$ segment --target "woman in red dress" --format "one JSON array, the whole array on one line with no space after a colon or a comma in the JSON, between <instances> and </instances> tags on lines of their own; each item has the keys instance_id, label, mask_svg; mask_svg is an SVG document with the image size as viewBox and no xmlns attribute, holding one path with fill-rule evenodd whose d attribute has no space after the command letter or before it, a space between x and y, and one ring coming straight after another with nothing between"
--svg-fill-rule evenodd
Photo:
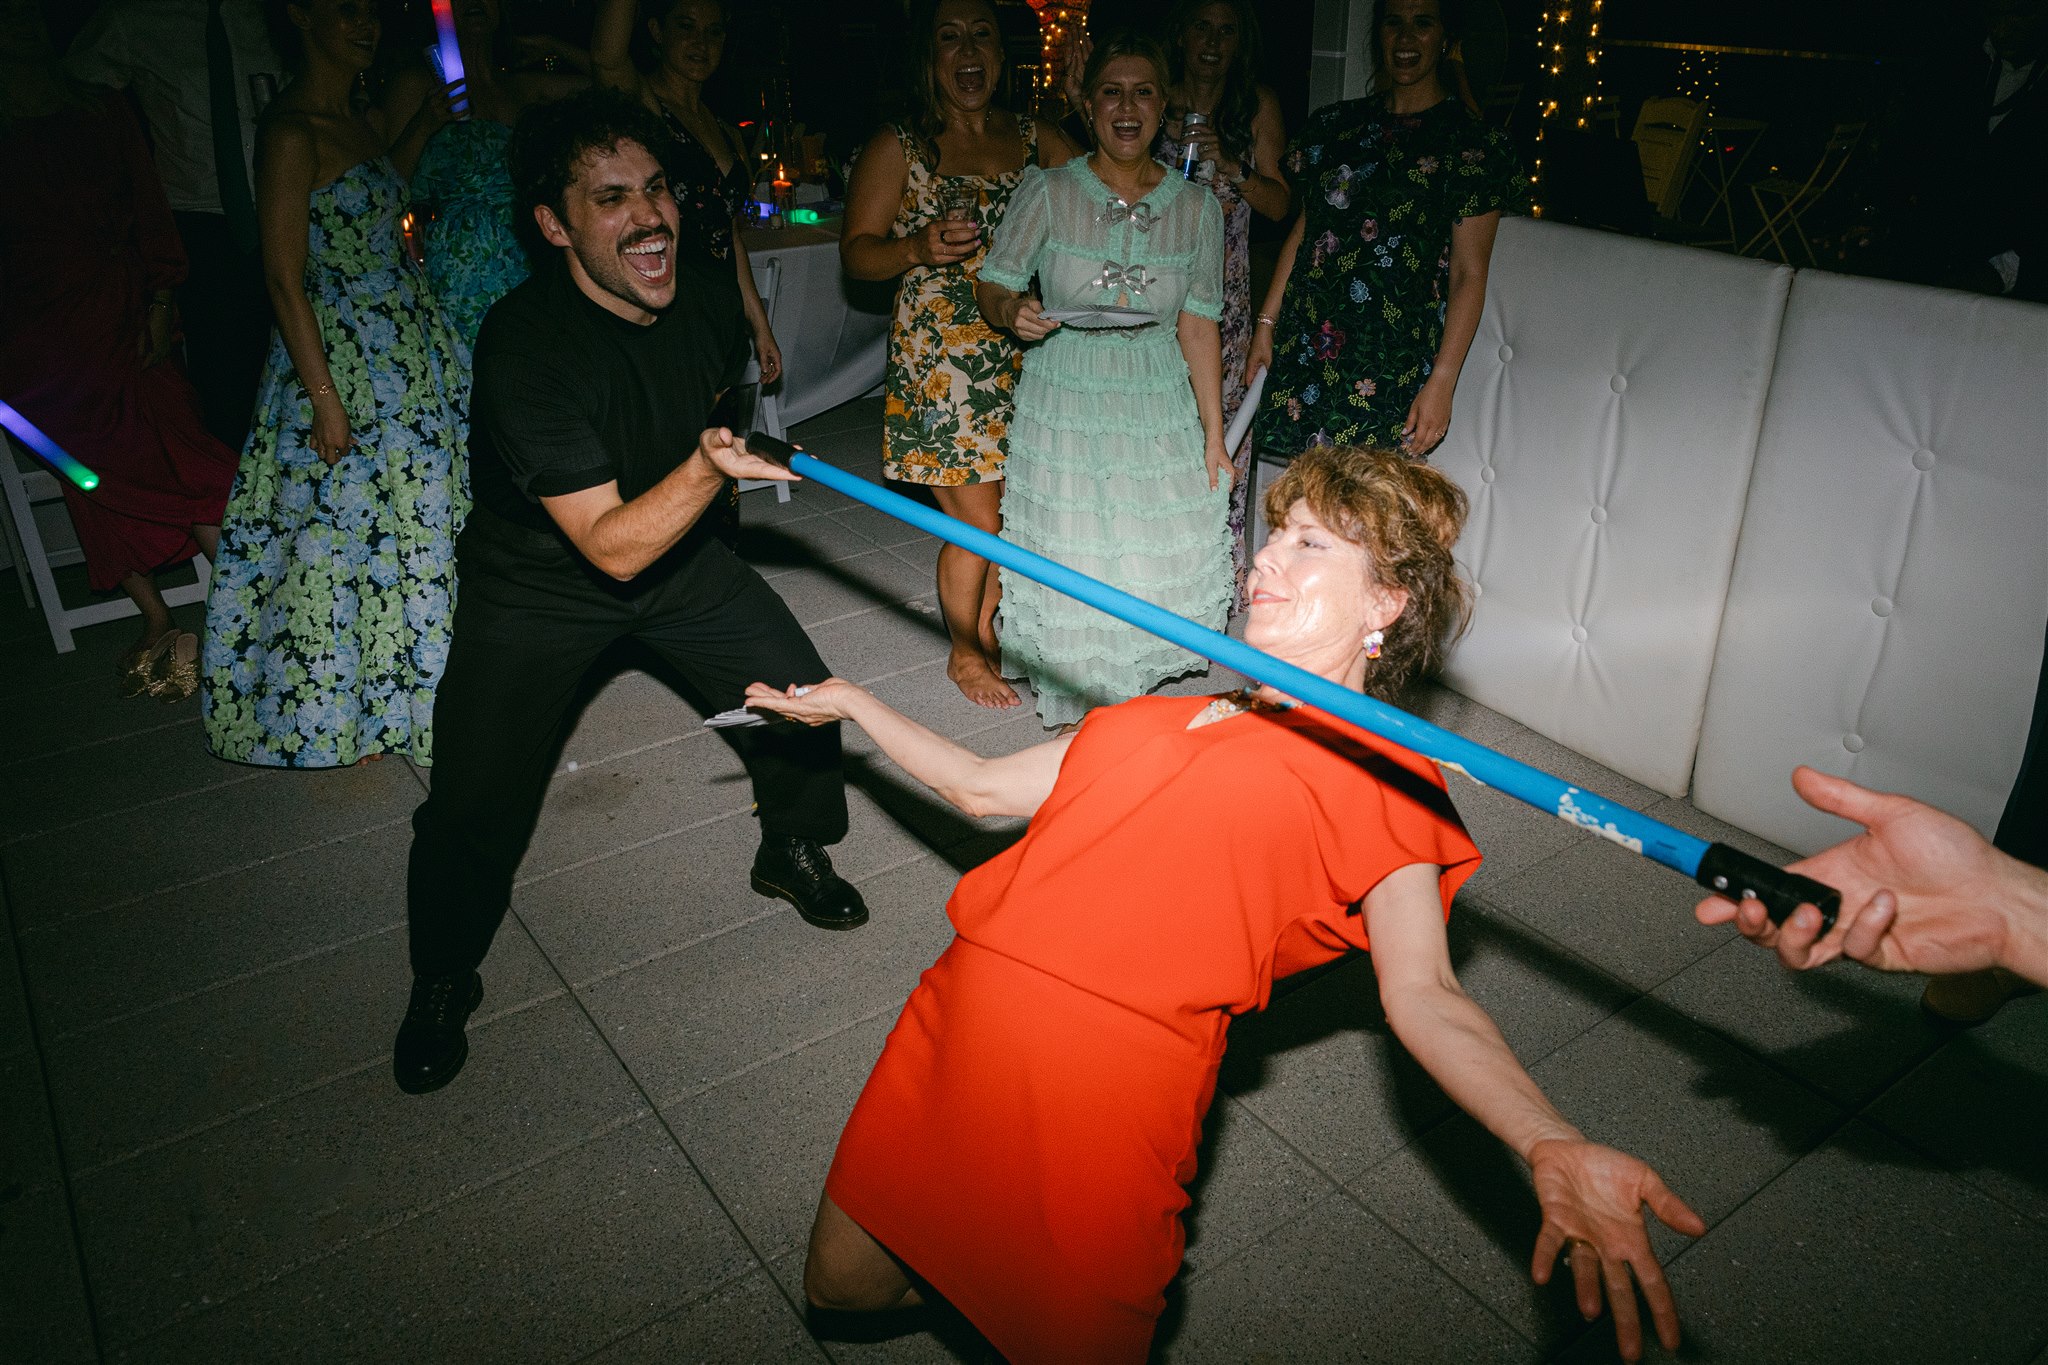
<instances>
[{"instance_id":1,"label":"woman in red dress","mask_svg":"<svg viewBox=\"0 0 2048 1365\"><path fill-rule=\"evenodd\" d=\"M1582 1311L1593 1317L1608 1291L1624 1356L1642 1348L1632 1272L1667 1350L1677 1347L1676 1314L1639 1212L1644 1202L1671 1227L1696 1236L1705 1225L1644 1163L1586 1139L1543 1097L1486 1014L1457 987L1444 929L1454 894L1480 861L1432 765L1412 753L1265 688L1212 699L1147 697L1091 712L1076 732L1010 756L987 760L916 725L856 686L834 678L799 696L756 685L748 704L811 723L857 720L898 764L967 813L1032 816L1022 841L961 879L948 908L958 936L913 992L842 1135L810 1242L806 1292L819 1307L874 1311L916 1304L925 1285L947 1298L1013 1362L1142 1362L1183 1250L1182 1212L1231 1017L1266 1005L1274 979L1356 949L1370 950L1391 1028L1450 1096L1528 1162L1543 1215L1531 1273L1542 1284L1567 1248ZM1442 474L1388 452L1319 450L1298 458L1265 502L1273 533L1250 573L1246 642L1337 683L1386 697L1436 661L1465 601L1451 557L1465 498Z\"/></svg>"},{"instance_id":2,"label":"woman in red dress","mask_svg":"<svg viewBox=\"0 0 2048 1365\"><path fill-rule=\"evenodd\" d=\"M0 0L0 185L13 187L0 198L0 396L101 478L91 493L61 484L95 592L122 588L143 614L143 635L119 663L130 694L149 689L162 700L181 700L194 690L197 637L177 631L152 574L203 552L212 557L237 458L202 425L194 392L172 356L171 288L183 280L187 263L153 164L133 117L119 96L89 92L60 74L39 7L31 0Z\"/></svg>"}]
</instances>

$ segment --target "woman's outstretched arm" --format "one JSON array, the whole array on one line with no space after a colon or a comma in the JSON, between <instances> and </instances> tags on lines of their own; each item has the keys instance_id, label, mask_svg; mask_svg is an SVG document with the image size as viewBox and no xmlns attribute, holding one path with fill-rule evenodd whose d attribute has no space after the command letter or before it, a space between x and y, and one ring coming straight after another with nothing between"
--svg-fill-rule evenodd
<instances>
[{"instance_id":1,"label":"woman's outstretched arm","mask_svg":"<svg viewBox=\"0 0 2048 1365\"><path fill-rule=\"evenodd\" d=\"M1648 1304L1659 1341L1668 1352L1678 1349L1679 1333L1675 1305L1642 1221L1642 1204L1673 1229L1697 1237L1706 1225L1648 1165L1624 1152L1589 1141L1551 1104L1515 1057L1489 1015L1463 992L1452 970L1438 885L1439 868L1414 863L1385 878L1365 899L1364 908L1382 1003L1393 1032L1453 1100L1528 1162L1543 1216L1532 1263L1532 1278L1547 1284L1557 1255L1564 1250L1573 1271L1579 1309L1589 1320L1599 1312L1603 1295L1613 1312L1619 1353L1629 1361L1641 1357L1642 1333L1635 1295L1638 1289Z\"/></svg>"},{"instance_id":2,"label":"woman's outstretched arm","mask_svg":"<svg viewBox=\"0 0 2048 1365\"><path fill-rule=\"evenodd\" d=\"M912 721L855 684L832 677L814 686L783 691L758 682L747 689L746 705L813 725L848 719L865 729L887 756L953 806L970 816L1033 816L1052 791L1072 733L1008 755L987 758Z\"/></svg>"}]
</instances>

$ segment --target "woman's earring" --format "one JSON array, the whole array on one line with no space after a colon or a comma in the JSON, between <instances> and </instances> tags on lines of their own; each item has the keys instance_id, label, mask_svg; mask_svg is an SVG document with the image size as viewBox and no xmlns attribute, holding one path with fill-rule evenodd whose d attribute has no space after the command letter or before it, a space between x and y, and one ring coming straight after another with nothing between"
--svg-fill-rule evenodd
<instances>
[{"instance_id":1,"label":"woman's earring","mask_svg":"<svg viewBox=\"0 0 2048 1365\"><path fill-rule=\"evenodd\" d=\"M1384 631L1375 629L1364 638L1362 648L1366 658L1375 659L1381 655L1381 647L1385 639Z\"/></svg>"}]
</instances>

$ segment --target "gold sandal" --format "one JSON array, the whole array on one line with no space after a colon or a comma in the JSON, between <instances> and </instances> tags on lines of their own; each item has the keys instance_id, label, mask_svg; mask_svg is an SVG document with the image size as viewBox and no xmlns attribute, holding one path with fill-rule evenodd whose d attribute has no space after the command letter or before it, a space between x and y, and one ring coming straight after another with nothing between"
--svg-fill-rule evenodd
<instances>
[{"instance_id":1,"label":"gold sandal","mask_svg":"<svg viewBox=\"0 0 2048 1365\"><path fill-rule=\"evenodd\" d=\"M171 649L162 654L148 688L149 694L160 702L172 704L186 700L196 692L198 685L197 659L199 646L199 638L190 632L173 632L174 642Z\"/></svg>"},{"instance_id":2,"label":"gold sandal","mask_svg":"<svg viewBox=\"0 0 2048 1365\"><path fill-rule=\"evenodd\" d=\"M151 643L125 653L115 664L115 670L120 682L119 695L125 698L138 696L150 691L162 661L174 648L179 632L175 625Z\"/></svg>"}]
</instances>

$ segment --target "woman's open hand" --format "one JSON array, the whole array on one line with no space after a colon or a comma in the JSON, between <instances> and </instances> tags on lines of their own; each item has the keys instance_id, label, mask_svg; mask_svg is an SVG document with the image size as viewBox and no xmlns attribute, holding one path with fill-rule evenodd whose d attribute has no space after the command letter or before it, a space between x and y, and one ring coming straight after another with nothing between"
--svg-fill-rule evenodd
<instances>
[{"instance_id":1,"label":"woman's open hand","mask_svg":"<svg viewBox=\"0 0 2048 1365\"><path fill-rule=\"evenodd\" d=\"M794 685L783 691L764 683L750 684L746 690L744 703L748 708L769 712L813 727L851 718L851 708L869 694L857 685L832 676L821 683L806 686Z\"/></svg>"},{"instance_id":2,"label":"woman's open hand","mask_svg":"<svg viewBox=\"0 0 2048 1365\"><path fill-rule=\"evenodd\" d=\"M1618 1150L1583 1140L1552 1138L1537 1142L1528 1155L1543 1218L1532 1260L1532 1276L1537 1284L1548 1284L1560 1250L1570 1259L1580 1313L1589 1321L1598 1316L1604 1296L1613 1313L1618 1349L1624 1360L1638 1360L1642 1352L1642 1330L1634 1292L1639 1289L1648 1305L1659 1341L1666 1351L1675 1351L1679 1343L1678 1319L1670 1290L1648 1238L1641 1211L1644 1204L1665 1224L1692 1237L1705 1233L1705 1223L1645 1162Z\"/></svg>"},{"instance_id":3,"label":"woman's open hand","mask_svg":"<svg viewBox=\"0 0 2048 1365\"><path fill-rule=\"evenodd\" d=\"M938 267L956 264L972 256L978 248L980 237L978 225L965 220L936 218L906 238L913 261L921 266Z\"/></svg>"}]
</instances>

